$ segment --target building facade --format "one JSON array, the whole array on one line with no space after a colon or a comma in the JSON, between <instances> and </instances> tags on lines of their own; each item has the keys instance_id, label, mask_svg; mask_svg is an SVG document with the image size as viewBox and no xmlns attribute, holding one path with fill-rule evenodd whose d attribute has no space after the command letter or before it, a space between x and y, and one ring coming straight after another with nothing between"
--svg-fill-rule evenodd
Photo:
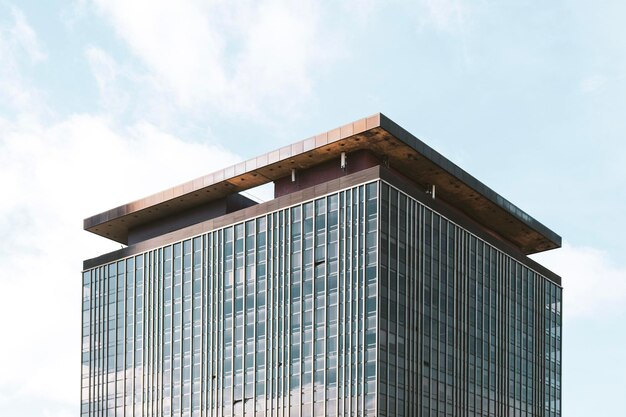
<instances>
[{"instance_id":1,"label":"building facade","mask_svg":"<svg viewBox=\"0 0 626 417\"><path fill-rule=\"evenodd\" d=\"M385 117L378 114L84 220L85 229L129 246L84 262L83 283L82 372L81 416L429 416L561 416L561 278L528 258L528 254L559 247L561 238ZM275 199L258 205L237 193L269 181L275 183Z\"/></svg>"}]
</instances>

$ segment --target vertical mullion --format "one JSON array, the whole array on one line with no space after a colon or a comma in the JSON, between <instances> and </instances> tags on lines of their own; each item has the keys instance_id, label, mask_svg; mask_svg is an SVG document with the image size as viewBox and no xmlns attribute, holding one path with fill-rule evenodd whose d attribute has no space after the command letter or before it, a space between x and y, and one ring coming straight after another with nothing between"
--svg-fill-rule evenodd
<instances>
[{"instance_id":1,"label":"vertical mullion","mask_svg":"<svg viewBox=\"0 0 626 417\"><path fill-rule=\"evenodd\" d=\"M153 342L154 347L153 364L152 388L153 394L152 406L153 414L160 414L162 384L160 384L161 378L161 373L159 369L161 362L161 348L162 342L160 297L161 287L160 277L162 257L162 248L154 251L153 284L153 298L152 309L154 320L153 319L154 336L155 340Z\"/></svg>"},{"instance_id":2,"label":"vertical mullion","mask_svg":"<svg viewBox=\"0 0 626 417\"><path fill-rule=\"evenodd\" d=\"M133 268L133 278L132 289L133 287L132 304L133 314L132 318L133 324L132 343L132 360L131 383L131 398L130 402L131 412L131 416L126 417L135 417L135 382L136 360L136 353L137 349L136 340L137 327L136 322L136 308L137 290L136 292L137 284L137 268L136 257L133 257L132 270Z\"/></svg>"},{"instance_id":3,"label":"vertical mullion","mask_svg":"<svg viewBox=\"0 0 626 417\"><path fill-rule=\"evenodd\" d=\"M218 289L216 296L217 306L217 311L218 319L216 323L218 327L216 337L218 349L216 355L216 371L214 375L216 382L216 413L220 416L224 414L224 402L225 398L224 375L225 345L225 334L226 330L224 313L225 289L225 281L218 278L225 276L225 255L224 250L225 246L224 229L218 231L216 236L217 240L216 244L217 256L215 260L217 270L216 281Z\"/></svg>"},{"instance_id":4,"label":"vertical mullion","mask_svg":"<svg viewBox=\"0 0 626 417\"><path fill-rule=\"evenodd\" d=\"M266 415L271 415L276 404L274 396L274 352L275 348L274 343L274 270L274 218L271 213L266 216L266 223L265 228L267 233L265 258L267 262L266 268L267 274L267 302L265 303L267 315L267 341L268 345L267 350L268 354L265 359L268 372L265 374L266 388L265 398L269 397L269 404L266 408Z\"/></svg>"},{"instance_id":5,"label":"vertical mullion","mask_svg":"<svg viewBox=\"0 0 626 417\"><path fill-rule=\"evenodd\" d=\"M257 369L256 365L257 349L257 324L258 319L257 308L257 282L258 278L256 264L257 266L257 242L256 237L258 233L256 226L257 222L254 218L250 221L253 229L253 239L252 237L253 246L252 253L253 259L251 271L254 281L253 285L254 291L253 298L253 353L253 373L252 377L253 381L252 386L253 386L252 391L253 410L252 415L256 415L257 408L256 385ZM247 258L248 254L247 253L248 249L246 244L248 237L246 227L244 227L245 238L244 243L245 250L244 255L244 271L248 271ZM244 413L245 411L246 396L245 391L246 388L244 383ZM247 375L247 369L245 369L245 355L244 357L244 371ZM247 278L246 276L246 288L247 286ZM245 337L245 330L244 332L244 339Z\"/></svg>"},{"instance_id":6,"label":"vertical mullion","mask_svg":"<svg viewBox=\"0 0 626 417\"><path fill-rule=\"evenodd\" d=\"M291 293L289 288L291 284L290 269L291 242L290 217L290 209L281 210L283 221L282 226L282 240L283 244L282 269L283 294L284 308L286 312L286 319L283 323L283 328L286 344L283 353L283 366L285 374L283 385L284 398L286 401L285 409L288 416L290 414L291 400L290 389L291 391L291 360L290 356L291 342Z\"/></svg>"},{"instance_id":7,"label":"vertical mullion","mask_svg":"<svg viewBox=\"0 0 626 417\"><path fill-rule=\"evenodd\" d=\"M410 249L411 237L411 228L409 220L411 209L411 198L407 195L403 193L404 197L404 204L400 209L400 213L405 212L399 219L404 225L404 269L404 327L403 331L404 345L404 388L404 416L411 415L412 404L413 400L412 391L411 374L412 352L410 343L411 339L411 312L410 314L412 283L412 258Z\"/></svg>"},{"instance_id":8,"label":"vertical mullion","mask_svg":"<svg viewBox=\"0 0 626 417\"><path fill-rule=\"evenodd\" d=\"M164 313L164 301L163 297L164 289L164 270L163 266L164 258L164 249L160 248L154 251L155 255L154 264L154 287L153 291L154 297L154 301L152 309L154 311L155 325L154 323L156 338L155 345L155 352L153 384L154 400L153 414L162 415L163 399L164 388L163 383L163 353L164 333L163 329Z\"/></svg>"},{"instance_id":9,"label":"vertical mullion","mask_svg":"<svg viewBox=\"0 0 626 417\"><path fill-rule=\"evenodd\" d=\"M265 356L265 367L266 371L265 376L265 390L264 394L265 406L265 415L271 414L271 378L272 374L271 355L272 350L271 323L271 292L270 290L271 286L270 237L270 221L268 215L264 215L265 223L265 283L266 281L265 289L266 293L265 312L266 323L265 336L266 353Z\"/></svg>"},{"instance_id":10,"label":"vertical mullion","mask_svg":"<svg viewBox=\"0 0 626 417\"><path fill-rule=\"evenodd\" d=\"M285 214L285 210L277 212L276 221L277 219L276 227L277 239L276 243L277 277L277 292L279 317L277 322L278 342L277 353L279 369L278 386L277 386L279 410L282 415L289 415L288 389L289 379L289 360L286 353L289 348L288 341L288 302L285 296L286 277L285 274L285 259L287 250L285 226L286 221Z\"/></svg>"},{"instance_id":11,"label":"vertical mullion","mask_svg":"<svg viewBox=\"0 0 626 417\"><path fill-rule=\"evenodd\" d=\"M154 305L155 323L157 338L155 350L154 382L155 402L154 413L158 415L162 415L162 395L163 391L162 376L163 329L162 289L162 275L163 249L159 248L158 252L155 251L156 261L155 259L154 286Z\"/></svg>"},{"instance_id":12,"label":"vertical mullion","mask_svg":"<svg viewBox=\"0 0 626 417\"><path fill-rule=\"evenodd\" d=\"M100 409L101 413L107 413L107 381L108 365L107 361L108 353L108 302L109 304L108 295L108 269L106 266L101 269L102 289L102 322L101 326L102 332L101 338L102 342L101 363L102 365L100 379Z\"/></svg>"},{"instance_id":13,"label":"vertical mullion","mask_svg":"<svg viewBox=\"0 0 626 417\"><path fill-rule=\"evenodd\" d=\"M235 311L236 299L236 280L235 276L236 268L236 227L232 225L233 235L231 244L232 248L232 277L233 275L232 284L232 295L231 299L232 305L232 324L231 326L232 338L231 361L232 363L231 367L232 373L229 404L230 408L230 412L229 414L234 416L234 402L235 400L234 395L235 391L234 386L234 382L236 374L235 369L235 346L236 322L236 315Z\"/></svg>"},{"instance_id":14,"label":"vertical mullion","mask_svg":"<svg viewBox=\"0 0 626 417\"><path fill-rule=\"evenodd\" d=\"M208 272L207 267L207 243L208 235L201 235L201 264L200 271L201 289L200 293L201 307L200 319L201 321L200 327L201 331L200 364L200 417L206 417L207 393L206 385L207 377L206 373L209 360L206 354L207 343L207 339L210 333L208 332L206 314L208 308L207 287Z\"/></svg>"},{"instance_id":15,"label":"vertical mullion","mask_svg":"<svg viewBox=\"0 0 626 417\"><path fill-rule=\"evenodd\" d=\"M317 264L316 249L319 239L317 231L317 226L318 206L315 199L312 203L312 250L313 257L312 274L312 315L312 354L311 358L312 362L312 380L311 393L312 397L311 402L311 410L312 415L315 415L315 411L316 403L315 398L316 386L315 377L317 369L316 366L316 338L315 336L317 323L316 318L316 313L317 305L316 300L317 296L316 292L317 268Z\"/></svg>"},{"instance_id":16,"label":"vertical mullion","mask_svg":"<svg viewBox=\"0 0 626 417\"><path fill-rule=\"evenodd\" d=\"M155 399L153 394L154 387L153 381L154 375L154 361L155 341L156 337L154 325L154 270L155 256L156 250L149 251L148 276L144 285L146 285L147 296L145 306L147 314L146 315L148 326L146 326L146 345L148 348L146 372L146 403L147 415L154 415L154 409L153 404Z\"/></svg>"},{"instance_id":17,"label":"vertical mullion","mask_svg":"<svg viewBox=\"0 0 626 417\"><path fill-rule=\"evenodd\" d=\"M147 273L144 280L144 285L146 296L144 299L144 305L145 313L144 317L145 323L145 345L146 347L144 357L144 374L145 382L144 386L145 398L145 407L146 415L152 415L152 409L151 405L152 397L151 393L152 386L151 382L152 372L151 368L153 363L152 357L153 353L154 345L153 341L154 337L154 332L151 326L153 325L152 308L152 285L153 257L153 251L148 252Z\"/></svg>"},{"instance_id":18,"label":"vertical mullion","mask_svg":"<svg viewBox=\"0 0 626 417\"><path fill-rule=\"evenodd\" d=\"M354 314L352 310L353 287L354 263L354 235L353 231L354 227L354 189L349 190L350 200L350 219L349 223L350 227L350 249L349 256L350 260L349 264L348 273L349 277L346 277L346 282L349 289L348 312L347 318L348 330L348 379L347 383L348 387L348 415L352 416L352 390L353 386L352 381L352 325L353 323L352 318Z\"/></svg>"},{"instance_id":19,"label":"vertical mullion","mask_svg":"<svg viewBox=\"0 0 626 417\"><path fill-rule=\"evenodd\" d=\"M214 407L216 415L222 415L223 399L223 378L224 334L224 314L223 309L224 291L224 281L218 278L224 276L223 271L224 254L223 249L223 230L219 230L214 233L214 239L213 246L215 251L213 260L215 269L213 278L216 285L215 302L216 320L215 339L217 348L214 355L215 359L215 369L212 370L211 379L214 383L215 387L215 405Z\"/></svg>"},{"instance_id":20,"label":"vertical mullion","mask_svg":"<svg viewBox=\"0 0 626 417\"><path fill-rule=\"evenodd\" d=\"M100 272L101 290L100 297L101 299L99 315L100 313L100 330L99 335L100 341L99 362L100 366L98 378L98 410L99 414L106 412L104 400L104 394L105 390L104 381L106 374L106 369L105 356L107 353L106 337L105 333L107 324L106 320L107 318L106 314L107 298L106 293L107 289L106 282L106 274L104 271L104 267L99 268Z\"/></svg>"},{"instance_id":21,"label":"vertical mullion","mask_svg":"<svg viewBox=\"0 0 626 417\"><path fill-rule=\"evenodd\" d=\"M90 354L90 360L91 364L90 369L90 382L89 395L90 399L89 410L90 417L94 417L96 414L98 406L97 399L97 375L99 367L98 357L98 353L100 349L99 327L100 325L99 313L100 307L100 280L97 268L94 268L92 274L92 280L93 310L90 315L93 323L92 330L92 350Z\"/></svg>"},{"instance_id":22,"label":"vertical mullion","mask_svg":"<svg viewBox=\"0 0 626 417\"><path fill-rule=\"evenodd\" d=\"M206 408L205 417L213 417L213 402L214 394L216 389L213 378L214 354L216 348L214 341L216 330L213 325L216 316L215 311L215 302L216 292L213 281L215 264L214 263L214 236L215 232L208 232L206 236L206 268L207 292L206 297L207 301L206 318L206 324L207 332L206 339L207 343L204 351L207 363L205 365L205 375L207 388L205 389L206 401Z\"/></svg>"},{"instance_id":23,"label":"vertical mullion","mask_svg":"<svg viewBox=\"0 0 626 417\"><path fill-rule=\"evenodd\" d=\"M387 256L386 267L386 275L387 287L385 292L385 296L387 300L385 304L386 314L387 319L385 328L387 340L387 346L385 350L385 368L386 372L385 379L387 386L389 385L389 350L388 346L389 334L389 316L388 312L389 308L389 299L390 261L390 245L391 243L390 234L391 225L390 227L391 211L390 189L388 185L386 188L385 198L387 199L386 212L387 223L385 232L387 236L387 244L383 249L381 244L380 246L385 252ZM387 389L384 400L386 412L389 413L389 389Z\"/></svg>"},{"instance_id":24,"label":"vertical mullion","mask_svg":"<svg viewBox=\"0 0 626 417\"><path fill-rule=\"evenodd\" d=\"M179 389L178 412L176 413L179 417L182 416L184 405L184 384L185 382L183 377L184 363L184 335L185 305L184 301L185 285L185 257L184 240L177 243L179 244L180 250L180 297L179 301L180 305L180 318L177 324L180 330L180 338L178 344L179 361L178 372Z\"/></svg>"},{"instance_id":25,"label":"vertical mullion","mask_svg":"<svg viewBox=\"0 0 626 417\"><path fill-rule=\"evenodd\" d=\"M195 358L194 349L194 319L193 321L195 295L194 290L194 282L195 278L194 274L195 268L194 260L195 246L195 239L191 237L190 242L190 266L189 264L190 272L190 311L189 315L190 327L190 340L189 344L190 348L189 355L190 355L189 388L189 415L195 417L193 406L194 392L193 388L194 384L194 356ZM183 341L184 339L184 328L183 330ZM184 290L183 292L183 301L184 299ZM184 368L184 360L183 362L183 370Z\"/></svg>"},{"instance_id":26,"label":"vertical mullion","mask_svg":"<svg viewBox=\"0 0 626 417\"><path fill-rule=\"evenodd\" d=\"M356 412L359 416L359 411L363 409L362 392L359 394L359 389L361 386L361 370L362 360L360 350L361 335L362 329L360 313L362 309L359 293L361 289L361 268L362 264L361 257L361 246L362 242L361 235L361 218L362 214L361 205L361 186L355 187L356 195L356 226L356 245L355 268L355 277L354 281L355 285L356 309L355 316L356 336L355 351L355 374L356 389L355 393L356 399Z\"/></svg>"},{"instance_id":27,"label":"vertical mullion","mask_svg":"<svg viewBox=\"0 0 626 417\"><path fill-rule=\"evenodd\" d=\"M95 355L96 368L94 374L95 387L94 388L94 395L95 411L94 416L100 414L102 408L101 401L101 382L103 366L102 356L104 347L103 342L104 339L102 334L103 328L103 305L104 297L103 292L104 286L101 272L102 266L96 269L98 285L98 298L97 310L95 313L97 317L97 321L96 344L97 348L94 357Z\"/></svg>"},{"instance_id":28,"label":"vertical mullion","mask_svg":"<svg viewBox=\"0 0 626 417\"><path fill-rule=\"evenodd\" d=\"M416 415L415 407L416 397L414 378L414 368L417 357L413 344L414 340L414 318L412 305L412 300L417 300L414 294L415 286L414 264L415 264L413 243L415 242L413 231L413 216L414 204L412 199L407 196L406 217L406 231L407 233L406 246L407 253L406 260L407 298L407 313L406 326L407 330L405 340L407 347L408 354L406 360L408 367L406 392L408 393L407 404L408 415Z\"/></svg>"},{"instance_id":29,"label":"vertical mullion","mask_svg":"<svg viewBox=\"0 0 626 417\"><path fill-rule=\"evenodd\" d=\"M92 269L90 272L91 279L90 292L90 299L91 299L89 316L90 318L90 331L89 370L88 399L88 417L94 417L93 408L95 396L94 394L95 380L94 376L97 369L95 361L95 352L97 352L96 335L97 337L96 324L96 315L99 297L96 297L96 270Z\"/></svg>"},{"instance_id":30,"label":"vertical mullion","mask_svg":"<svg viewBox=\"0 0 626 417\"><path fill-rule=\"evenodd\" d=\"M302 417L303 411L303 402L302 397L305 362L303 354L303 347L304 317L305 313L304 290L304 243L305 239L304 232L304 222L305 216L304 209L304 205L300 204L299 208L300 212L300 228L299 232L300 238L299 270L300 282L300 291L299 295L300 309L299 338L300 350L299 354L300 362L299 388L300 408L299 416Z\"/></svg>"},{"instance_id":31,"label":"vertical mullion","mask_svg":"<svg viewBox=\"0 0 626 417\"><path fill-rule=\"evenodd\" d=\"M122 415L121 417L125 416L126 386L126 326L127 304L127 284L126 261L122 259L121 263L123 266L124 285L123 292L123 301L124 311L121 325L122 327L122 350L123 354L122 361L122 368L121 372L122 378ZM116 385L117 387L118 371L116 366ZM119 279L118 284L117 292L119 292ZM119 314L117 311L116 313L119 318ZM118 269L120 263L118 261ZM117 327L116 329L116 335L117 333ZM115 353L119 356L119 353ZM116 396L117 398L117 391Z\"/></svg>"},{"instance_id":32,"label":"vertical mullion","mask_svg":"<svg viewBox=\"0 0 626 417\"><path fill-rule=\"evenodd\" d=\"M413 308L414 322L415 328L413 332L415 336L414 344L416 352L415 375L415 389L417 400L415 406L415 415L420 415L423 402L423 354L421 339L419 336L422 332L421 318L424 304L423 296L423 259L422 255L423 251L423 206L416 202L412 203L414 213L412 217L414 240L416 246L413 252L415 257L416 264L415 271L415 298L418 302L416 308Z\"/></svg>"},{"instance_id":33,"label":"vertical mullion","mask_svg":"<svg viewBox=\"0 0 626 417\"><path fill-rule=\"evenodd\" d=\"M150 259L148 280L149 286L149 295L146 301L146 306L148 313L148 321L150 325L148 330L150 338L145 342L150 346L148 360L149 365L147 377L147 395L148 401L147 403L148 415L155 415L154 399L156 391L154 381L155 380L156 346L158 344L157 337L155 306L155 291L156 279L154 278L156 265L158 248L149 252Z\"/></svg>"},{"instance_id":34,"label":"vertical mullion","mask_svg":"<svg viewBox=\"0 0 626 417\"><path fill-rule=\"evenodd\" d=\"M376 366L376 374L374 383L376 391L374 399L374 412L377 416L379 412L378 405L378 401L380 394L380 363L379 359L380 353L380 305L381 291L380 287L381 269L381 261L382 239L381 227L382 207L382 189L381 182L379 179L376 183L376 228L377 232L376 237L376 319L375 329L376 333L376 346L374 355Z\"/></svg>"},{"instance_id":35,"label":"vertical mullion","mask_svg":"<svg viewBox=\"0 0 626 417\"><path fill-rule=\"evenodd\" d=\"M147 342L148 332L147 326L148 316L147 308L148 302L148 296L147 289L149 281L149 268L147 272L146 270L149 266L149 254L144 253L143 258L142 303L142 378L141 401L142 416L147 415L146 393L147 391L147 372L149 360L148 341Z\"/></svg>"},{"instance_id":36,"label":"vertical mullion","mask_svg":"<svg viewBox=\"0 0 626 417\"><path fill-rule=\"evenodd\" d=\"M327 383L328 363L327 359L329 354L328 349L327 324L329 319L328 312L328 306L329 302L328 297L328 279L330 271L329 264L329 255L328 248L330 239L329 218L329 211L330 205L328 196L324 196L324 223L325 229L324 234L325 238L324 253L324 280L325 282L323 294L324 304L324 315L325 319L323 322L323 336L322 338L324 342L323 377L323 381L324 387L322 391L322 404L323 414L327 415L326 407L327 401Z\"/></svg>"},{"instance_id":37,"label":"vertical mullion","mask_svg":"<svg viewBox=\"0 0 626 417\"><path fill-rule=\"evenodd\" d=\"M341 203L343 209L342 222L340 228L342 232L340 236L340 244L343 240L343 250L340 255L342 260L340 273L344 275L341 281L341 298L338 298L341 308L337 310L341 313L337 325L337 333L343 328L343 334L336 337L338 342L341 335L341 345L343 349L341 353L341 358L337 357L337 364L342 364L343 366L337 368L341 378L337 377L337 406L342 403L336 415L340 415L339 411L345 411L346 407L346 376L349 365L347 361L349 346L347 346L346 328L347 326L346 314L348 303L347 304L348 272L348 254L350 253L346 244L349 218L348 217L348 196L350 189L341 193L343 200Z\"/></svg>"},{"instance_id":38,"label":"vertical mullion","mask_svg":"<svg viewBox=\"0 0 626 417\"><path fill-rule=\"evenodd\" d=\"M272 227L271 214L268 213L263 216L265 223L265 269L266 291L265 314L266 318L265 341L266 345L265 364L266 368L265 379L265 390L264 394L265 400L265 415L271 415L273 403L272 390L273 362L273 322L273 288L272 281L273 277L272 246Z\"/></svg>"},{"instance_id":39,"label":"vertical mullion","mask_svg":"<svg viewBox=\"0 0 626 417\"><path fill-rule=\"evenodd\" d=\"M104 345L105 349L103 357L104 361L103 376L104 401L103 408L107 414L109 411L108 391L109 373L109 345L110 341L109 322L111 320L110 313L110 298L109 294L111 277L110 278L109 267L108 265L104 268L105 290L105 316L106 316L104 328L104 339L105 343Z\"/></svg>"},{"instance_id":40,"label":"vertical mullion","mask_svg":"<svg viewBox=\"0 0 626 417\"><path fill-rule=\"evenodd\" d=\"M175 325L174 321L175 303L175 290L174 292L175 284L175 245L171 245L171 267L170 303L171 316L170 321L170 353L169 376L170 398L169 417L173 416L174 382L173 376L174 374L174 331Z\"/></svg>"}]
</instances>

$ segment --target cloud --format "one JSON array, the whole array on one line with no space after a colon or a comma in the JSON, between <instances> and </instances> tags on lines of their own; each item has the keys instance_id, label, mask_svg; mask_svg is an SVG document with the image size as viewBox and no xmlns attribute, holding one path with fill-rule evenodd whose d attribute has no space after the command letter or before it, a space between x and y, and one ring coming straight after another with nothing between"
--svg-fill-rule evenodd
<instances>
[{"instance_id":1,"label":"cloud","mask_svg":"<svg viewBox=\"0 0 626 417\"><path fill-rule=\"evenodd\" d=\"M155 77L159 79L165 88L171 90L183 104L192 105L207 92L220 96L225 85L225 74L222 66L223 44L221 35L209 23L208 9L199 2L190 1L180 2L156 1L95 1L101 13L110 19L118 35L127 42L129 47L145 64Z\"/></svg>"},{"instance_id":2,"label":"cloud","mask_svg":"<svg viewBox=\"0 0 626 417\"><path fill-rule=\"evenodd\" d=\"M22 74L22 64L26 61L30 64L36 64L46 60L46 53L41 45L35 32L29 24L21 11L16 8L11 8L11 22L0 22L0 109L4 107L11 110L20 109L34 109L40 106L40 93L26 82Z\"/></svg>"},{"instance_id":3,"label":"cloud","mask_svg":"<svg viewBox=\"0 0 626 417\"><path fill-rule=\"evenodd\" d=\"M0 343L0 391L3 397L0 403L0 415L19 415L13 404L23 404L28 400L40 407L52 407L49 415L63 415L75 410L79 392L75 387L79 380L80 336L80 280L81 260L119 248L119 245L83 231L81 219L112 207L237 162L239 157L212 144L189 143L166 133L147 123L138 123L125 128L117 128L106 117L90 115L76 115L51 125L16 122L0 118L0 181L3 185L3 197L0 201L0 272L0 332L10 343Z\"/></svg>"},{"instance_id":4,"label":"cloud","mask_svg":"<svg viewBox=\"0 0 626 417\"><path fill-rule=\"evenodd\" d=\"M397 0L393 2L377 0L343 0L342 3L349 15L353 15L357 17L357 23L362 20L371 18L373 15L380 14L391 7L401 10L401 13L415 18L420 29L432 29L443 32L457 33L462 31L469 17L473 7L479 6L474 3L463 0L423 0L411 1Z\"/></svg>"},{"instance_id":5,"label":"cloud","mask_svg":"<svg viewBox=\"0 0 626 417\"><path fill-rule=\"evenodd\" d=\"M261 117L275 111L285 114L310 94L314 70L322 67L325 60L332 56L336 45L330 34L320 28L319 11L314 2L261 1L223 2L186 1L180 2L138 0L132 1L116 0L112 1L94 0L99 13L108 19L120 38L124 40L131 52L141 60L147 74L152 78L155 88L173 97L178 105L191 111L208 104L215 110Z\"/></svg>"},{"instance_id":6,"label":"cloud","mask_svg":"<svg viewBox=\"0 0 626 417\"><path fill-rule=\"evenodd\" d=\"M39 415L62 416L75 414L80 391L76 388L80 377L80 275L82 260L119 248L119 245L83 231L82 219L88 216L237 162L239 157L212 143L189 143L140 119L126 126L117 126L108 115L79 114L64 118L49 111L44 96L34 87L28 73L46 57L36 34L19 10L14 9L9 20L0 21L0 171L0 183L3 187L0 202L0 319L0 332L8 342L0 345L0 415ZM99 85L103 100L110 100L120 78L130 78L124 68L102 50L92 47L85 52ZM109 111L118 104L113 102L106 106ZM49 114L55 122L43 122Z\"/></svg>"},{"instance_id":7,"label":"cloud","mask_svg":"<svg viewBox=\"0 0 626 417\"><path fill-rule=\"evenodd\" d=\"M116 61L108 54L103 50L93 46L89 46L86 51L86 56L93 75L95 77L102 106L108 113L118 114L123 112L127 108L130 97L128 91L119 87L121 86L120 77L124 76Z\"/></svg>"},{"instance_id":8,"label":"cloud","mask_svg":"<svg viewBox=\"0 0 626 417\"><path fill-rule=\"evenodd\" d=\"M450 32L456 32L463 29L469 11L469 7L466 1L462 0L419 0L420 9L425 16L419 21L424 25L432 27L439 30Z\"/></svg>"},{"instance_id":9,"label":"cloud","mask_svg":"<svg viewBox=\"0 0 626 417\"><path fill-rule=\"evenodd\" d=\"M176 2L165 0L90 0L97 14L108 22L139 65L109 81L106 88L132 92L131 113L137 105L144 114L156 114L153 120L170 120L173 113L183 114L186 119L216 113L230 117L242 116L249 120L271 123L277 119L298 117L304 103L315 99L316 82L342 60L348 66L352 50L359 50L361 45L350 45L350 39L361 39L352 32L371 31L371 27L362 24L371 16L382 14L391 6L411 17L419 30L432 30L460 36L466 56L465 36L475 5L464 0L419 0L415 2L396 1L391 4L375 0L346 0L341 3L342 16L338 18L336 8L310 0L294 2L283 0L245 0L236 2L191 0ZM88 54L96 79L100 85L103 75L92 49ZM101 49L102 53L119 62L131 62L121 52L112 49Z\"/></svg>"},{"instance_id":10,"label":"cloud","mask_svg":"<svg viewBox=\"0 0 626 417\"><path fill-rule=\"evenodd\" d=\"M11 10L14 21L14 24L9 32L14 41L22 46L29 57L34 62L44 61L47 57L47 54L43 51L36 33L28 23L23 13L18 8L12 8Z\"/></svg>"},{"instance_id":11,"label":"cloud","mask_svg":"<svg viewBox=\"0 0 626 417\"><path fill-rule=\"evenodd\" d=\"M345 13L354 16L357 24L366 22L383 4L378 0L344 0L340 2L343 7Z\"/></svg>"},{"instance_id":12,"label":"cloud","mask_svg":"<svg viewBox=\"0 0 626 417\"><path fill-rule=\"evenodd\" d=\"M590 94L602 91L605 87L607 80L606 76L598 74L596 74L586 78L581 81L580 86L580 90L584 93Z\"/></svg>"},{"instance_id":13,"label":"cloud","mask_svg":"<svg viewBox=\"0 0 626 417\"><path fill-rule=\"evenodd\" d=\"M610 313L626 311L626 268L617 265L612 262L608 254L598 249L586 247L578 247L565 243L562 248L535 255L532 258L561 276L564 294L564 311L568 318L582 318L605 317Z\"/></svg>"}]
</instances>

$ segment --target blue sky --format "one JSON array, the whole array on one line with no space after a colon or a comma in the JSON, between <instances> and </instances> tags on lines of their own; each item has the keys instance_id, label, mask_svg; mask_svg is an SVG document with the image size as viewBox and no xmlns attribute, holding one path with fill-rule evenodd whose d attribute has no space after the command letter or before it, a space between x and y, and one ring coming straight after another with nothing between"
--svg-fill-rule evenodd
<instances>
[{"instance_id":1,"label":"blue sky","mask_svg":"<svg viewBox=\"0 0 626 417\"><path fill-rule=\"evenodd\" d=\"M239 161L379 111L394 120L564 237L564 248L534 257L563 276L565 325L564 331L563 416L626 416L626 224L626 2L616 0L535 2L520 0L456 0L296 2L270 1L38 1L0 2L0 187L0 335L0 416L75 416L79 410L80 278L81 260L119 247L82 231L82 218Z\"/></svg>"}]
</instances>

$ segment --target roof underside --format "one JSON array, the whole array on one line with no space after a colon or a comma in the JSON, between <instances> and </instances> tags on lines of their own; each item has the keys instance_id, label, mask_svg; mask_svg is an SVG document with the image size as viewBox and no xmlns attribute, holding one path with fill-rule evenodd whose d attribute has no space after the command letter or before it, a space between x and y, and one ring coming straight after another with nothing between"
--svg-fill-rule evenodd
<instances>
[{"instance_id":1,"label":"roof underside","mask_svg":"<svg viewBox=\"0 0 626 417\"><path fill-rule=\"evenodd\" d=\"M526 254L530 254L560 247L562 238L512 204L382 114L376 114L322 134L298 142L153 195L85 219L84 229L123 244L128 243L128 230L158 220L178 212L202 205L234 193L246 190L290 175L292 169L305 169L338 157L341 153L367 149L388 162L390 167L400 172L425 189L431 185L436 185L436 197L446 202L517 246Z\"/></svg>"}]
</instances>

